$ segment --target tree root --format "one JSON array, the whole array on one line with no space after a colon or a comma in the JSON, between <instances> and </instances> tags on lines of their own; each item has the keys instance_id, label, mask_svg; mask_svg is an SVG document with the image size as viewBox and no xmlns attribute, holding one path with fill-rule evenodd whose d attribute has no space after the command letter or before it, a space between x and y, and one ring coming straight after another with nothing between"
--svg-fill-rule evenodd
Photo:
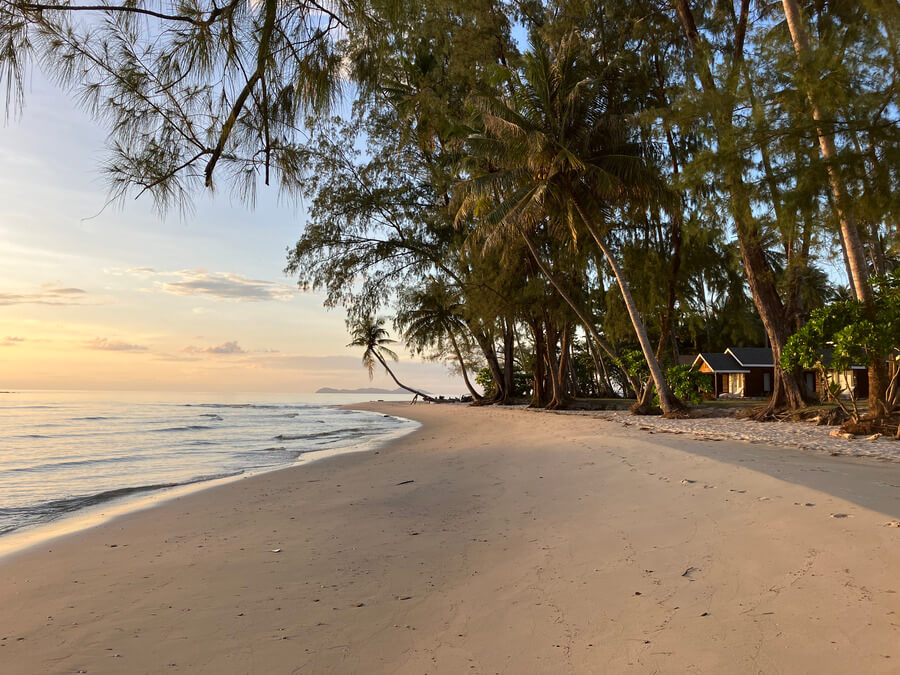
<instances>
[{"instance_id":1,"label":"tree root","mask_svg":"<svg viewBox=\"0 0 900 675\"><path fill-rule=\"evenodd\" d=\"M631 406L630 411L632 415L642 416L657 415L661 415L663 411L659 408L652 405L646 402L638 402Z\"/></svg>"}]
</instances>

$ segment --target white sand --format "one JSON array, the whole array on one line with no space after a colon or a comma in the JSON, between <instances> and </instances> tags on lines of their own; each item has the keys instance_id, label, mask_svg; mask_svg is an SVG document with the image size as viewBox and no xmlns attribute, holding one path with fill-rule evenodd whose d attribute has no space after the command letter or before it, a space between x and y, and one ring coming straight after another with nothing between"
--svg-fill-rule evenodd
<instances>
[{"instance_id":1,"label":"white sand","mask_svg":"<svg viewBox=\"0 0 900 675\"><path fill-rule=\"evenodd\" d=\"M421 420L424 427L377 453L351 455L260 476L196 493L13 556L0 563L0 670L4 673L760 673L895 673L900 670L900 529L886 524L900 519L900 465L863 459L824 456L733 442L702 442L683 435L651 434L593 418L454 406L380 404L379 409Z\"/></svg>"}]
</instances>

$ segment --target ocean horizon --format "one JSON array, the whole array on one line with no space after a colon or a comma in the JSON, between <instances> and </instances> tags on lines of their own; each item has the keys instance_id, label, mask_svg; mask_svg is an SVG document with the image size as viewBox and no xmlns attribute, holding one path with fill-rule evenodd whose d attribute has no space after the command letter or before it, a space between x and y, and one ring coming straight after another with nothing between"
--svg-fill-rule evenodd
<instances>
[{"instance_id":1,"label":"ocean horizon","mask_svg":"<svg viewBox=\"0 0 900 675\"><path fill-rule=\"evenodd\" d=\"M361 401L362 394L209 393L45 390L19 390L0 393L0 538L66 518L96 506L189 485L196 485L288 467L324 454L361 451L375 447L379 442L416 427L416 423L398 417L341 409L336 406ZM377 395L385 400L403 400L408 396Z\"/></svg>"}]
</instances>

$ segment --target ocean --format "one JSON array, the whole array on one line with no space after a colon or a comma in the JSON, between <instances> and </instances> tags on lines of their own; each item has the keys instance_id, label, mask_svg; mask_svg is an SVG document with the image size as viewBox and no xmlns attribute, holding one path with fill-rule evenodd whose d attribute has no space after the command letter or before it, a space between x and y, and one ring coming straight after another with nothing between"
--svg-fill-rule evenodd
<instances>
[{"instance_id":1,"label":"ocean","mask_svg":"<svg viewBox=\"0 0 900 675\"><path fill-rule=\"evenodd\" d=\"M338 405L369 399L373 395L289 394L214 394L139 392L20 391L0 393L0 538L17 530L41 525L113 501L229 477L243 476L294 465L328 454L366 450L416 427L416 423L398 417L336 409ZM378 395L385 400L408 400L408 396Z\"/></svg>"}]
</instances>

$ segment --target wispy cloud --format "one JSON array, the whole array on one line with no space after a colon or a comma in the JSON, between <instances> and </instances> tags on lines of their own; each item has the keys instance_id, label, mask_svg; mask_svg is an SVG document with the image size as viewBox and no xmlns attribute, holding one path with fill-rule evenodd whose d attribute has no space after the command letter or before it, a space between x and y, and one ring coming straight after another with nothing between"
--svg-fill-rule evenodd
<instances>
[{"instance_id":1,"label":"wispy cloud","mask_svg":"<svg viewBox=\"0 0 900 675\"><path fill-rule=\"evenodd\" d=\"M146 346L104 338L97 338L88 342L85 346L90 349L108 351L144 352L148 349Z\"/></svg>"},{"instance_id":2,"label":"wispy cloud","mask_svg":"<svg viewBox=\"0 0 900 675\"><path fill-rule=\"evenodd\" d=\"M54 305L85 305L88 295L85 290L73 287L67 287L57 283L43 284L37 291L18 293L0 293L0 306L5 306L25 304Z\"/></svg>"},{"instance_id":3,"label":"wispy cloud","mask_svg":"<svg viewBox=\"0 0 900 675\"><path fill-rule=\"evenodd\" d=\"M0 346L15 346L24 342L25 342L25 338L13 336L7 336L4 338L0 339Z\"/></svg>"},{"instance_id":4,"label":"wispy cloud","mask_svg":"<svg viewBox=\"0 0 900 675\"><path fill-rule=\"evenodd\" d=\"M156 269L151 267L120 268L117 267L113 268L108 268L104 270L105 273L117 276L151 276L157 273Z\"/></svg>"},{"instance_id":5,"label":"wispy cloud","mask_svg":"<svg viewBox=\"0 0 900 675\"><path fill-rule=\"evenodd\" d=\"M225 355L244 354L247 352L235 341L227 341L221 344L212 346L204 347L189 346L183 351L190 353L200 353L220 355Z\"/></svg>"},{"instance_id":6,"label":"wispy cloud","mask_svg":"<svg viewBox=\"0 0 900 675\"><path fill-rule=\"evenodd\" d=\"M156 273L157 277L170 277L172 280L162 280L157 282L159 288L165 292L181 296L190 296L201 295L239 301L257 301L288 300L296 294L296 289L289 285L271 281L251 279L236 273L217 273L204 270L185 270L171 273Z\"/></svg>"}]
</instances>

